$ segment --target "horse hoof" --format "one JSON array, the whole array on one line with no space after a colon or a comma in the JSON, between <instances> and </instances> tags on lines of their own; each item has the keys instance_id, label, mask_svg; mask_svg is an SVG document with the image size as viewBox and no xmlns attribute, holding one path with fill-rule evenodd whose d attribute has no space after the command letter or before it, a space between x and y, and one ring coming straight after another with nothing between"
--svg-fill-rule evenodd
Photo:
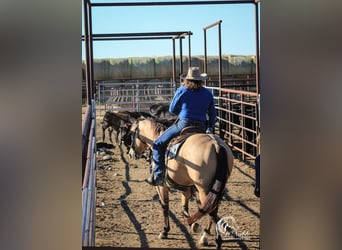
<instances>
[{"instance_id":1,"label":"horse hoof","mask_svg":"<svg viewBox=\"0 0 342 250\"><path fill-rule=\"evenodd\" d=\"M196 222L192 224L191 227L191 231L194 233L199 233L201 230L201 226L197 223Z\"/></svg>"},{"instance_id":2,"label":"horse hoof","mask_svg":"<svg viewBox=\"0 0 342 250\"><path fill-rule=\"evenodd\" d=\"M159 235L159 239L166 239L167 238L167 234L165 233L160 233Z\"/></svg>"},{"instance_id":3,"label":"horse hoof","mask_svg":"<svg viewBox=\"0 0 342 250\"><path fill-rule=\"evenodd\" d=\"M199 245L204 246L208 246L209 244L208 245L208 240L206 235L202 235L199 241Z\"/></svg>"},{"instance_id":4,"label":"horse hoof","mask_svg":"<svg viewBox=\"0 0 342 250\"><path fill-rule=\"evenodd\" d=\"M189 218L190 217L188 212L184 210L181 212L182 214L185 218Z\"/></svg>"}]
</instances>

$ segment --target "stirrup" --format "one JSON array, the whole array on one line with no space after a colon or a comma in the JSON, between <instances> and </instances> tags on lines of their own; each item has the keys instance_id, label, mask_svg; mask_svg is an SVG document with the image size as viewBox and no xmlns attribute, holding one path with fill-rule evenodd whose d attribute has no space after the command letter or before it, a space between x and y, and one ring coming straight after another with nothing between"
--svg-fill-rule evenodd
<instances>
[{"instance_id":1,"label":"stirrup","mask_svg":"<svg viewBox=\"0 0 342 250\"><path fill-rule=\"evenodd\" d=\"M164 184L164 183L163 179L159 179L155 180L154 177L153 172L145 181L149 184L153 186L163 186Z\"/></svg>"},{"instance_id":2,"label":"stirrup","mask_svg":"<svg viewBox=\"0 0 342 250\"><path fill-rule=\"evenodd\" d=\"M148 178L144 180L147 182L147 183L153 186L157 185L156 184L154 178L154 176L153 171Z\"/></svg>"}]
</instances>

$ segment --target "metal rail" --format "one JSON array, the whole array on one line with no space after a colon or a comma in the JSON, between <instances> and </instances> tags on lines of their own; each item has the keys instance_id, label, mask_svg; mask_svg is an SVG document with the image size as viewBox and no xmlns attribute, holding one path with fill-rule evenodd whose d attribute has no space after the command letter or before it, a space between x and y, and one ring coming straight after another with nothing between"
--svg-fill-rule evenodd
<instances>
[{"instance_id":1,"label":"metal rail","mask_svg":"<svg viewBox=\"0 0 342 250\"><path fill-rule=\"evenodd\" d=\"M218 115L217 119L218 121L218 126L217 130L221 138L223 138L233 149L243 161L253 161L259 152L258 153L259 145L259 131L257 127L257 101L258 93L246 91L224 88L205 86L212 91L215 101L215 105Z\"/></svg>"},{"instance_id":2,"label":"metal rail","mask_svg":"<svg viewBox=\"0 0 342 250\"><path fill-rule=\"evenodd\" d=\"M114 3L92 3L91 6L94 7L108 7L127 6L161 6L182 5L208 5L215 4L213 5L222 4L238 4L255 3L255 0L231 0L229 1L182 1L162 2L134 2Z\"/></svg>"},{"instance_id":3,"label":"metal rail","mask_svg":"<svg viewBox=\"0 0 342 250\"><path fill-rule=\"evenodd\" d=\"M95 246L95 230L96 208L96 185L95 187L96 179L96 135L95 131L96 127L95 102L96 101L92 100L92 105L88 107L86 113L85 118L82 124L82 152L86 151L87 153L86 157L82 156L82 162L85 162L85 166L82 175L82 246ZM88 136L88 140L84 139L87 134Z\"/></svg>"}]
</instances>

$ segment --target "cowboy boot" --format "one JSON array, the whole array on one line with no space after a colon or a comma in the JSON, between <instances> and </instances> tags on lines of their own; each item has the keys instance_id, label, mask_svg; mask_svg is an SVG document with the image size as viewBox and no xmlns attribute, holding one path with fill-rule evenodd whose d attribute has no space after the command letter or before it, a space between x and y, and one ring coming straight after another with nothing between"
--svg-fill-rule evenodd
<instances>
[{"instance_id":1,"label":"cowboy boot","mask_svg":"<svg viewBox=\"0 0 342 250\"><path fill-rule=\"evenodd\" d=\"M155 179L154 177L154 173L152 172L150 175L145 181L149 184L153 186L163 186L164 184L163 178L159 178Z\"/></svg>"},{"instance_id":2,"label":"cowboy boot","mask_svg":"<svg viewBox=\"0 0 342 250\"><path fill-rule=\"evenodd\" d=\"M153 186L157 185L155 183L153 170L150 175L145 181L149 184Z\"/></svg>"}]
</instances>

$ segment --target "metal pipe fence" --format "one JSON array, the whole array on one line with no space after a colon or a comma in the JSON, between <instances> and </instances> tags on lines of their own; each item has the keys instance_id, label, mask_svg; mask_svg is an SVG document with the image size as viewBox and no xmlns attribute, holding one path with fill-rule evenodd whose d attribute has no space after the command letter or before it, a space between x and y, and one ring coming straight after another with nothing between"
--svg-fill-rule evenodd
<instances>
[{"instance_id":1,"label":"metal pipe fence","mask_svg":"<svg viewBox=\"0 0 342 250\"><path fill-rule=\"evenodd\" d=\"M217 128L216 132L231 146L239 158L244 161L253 161L259 152L259 148L258 107L258 94L250 90L255 90L255 78L246 77L248 78L235 80L240 84L234 89L217 86L217 82L209 81L205 87L213 92L215 105L218 114L217 121ZM114 111L124 110L133 111L143 111L148 112L151 105L157 103L170 103L174 95L177 83L171 82L142 82L137 80L129 82L100 82L98 85L98 96L97 115L102 117L107 110ZM226 83L233 83L232 78Z\"/></svg>"},{"instance_id":2,"label":"metal pipe fence","mask_svg":"<svg viewBox=\"0 0 342 250\"><path fill-rule=\"evenodd\" d=\"M259 132L257 115L258 109L258 94L254 92L222 88L221 87L219 95L219 88L215 87L208 87L206 88L211 89L215 97L216 108L218 112L217 122L218 126L217 129L220 136L222 138L228 143L243 161L253 161L259 152Z\"/></svg>"},{"instance_id":3,"label":"metal pipe fence","mask_svg":"<svg viewBox=\"0 0 342 250\"><path fill-rule=\"evenodd\" d=\"M96 209L96 142L96 124L95 103L92 99L92 105L88 106L86 114L82 126L82 151L87 152L86 157L83 156L82 163L83 161L85 166L82 166L83 173L82 180L82 246L95 246L95 231ZM86 138L86 134L88 137Z\"/></svg>"},{"instance_id":4,"label":"metal pipe fence","mask_svg":"<svg viewBox=\"0 0 342 250\"><path fill-rule=\"evenodd\" d=\"M107 110L114 111L124 110L131 111L143 111L148 112L151 105L157 103L164 103L169 104L173 98L176 88L176 82L163 82L159 81L155 82L143 82L136 80L137 81L123 82L99 82L98 87L98 94L97 115L102 116Z\"/></svg>"}]
</instances>

